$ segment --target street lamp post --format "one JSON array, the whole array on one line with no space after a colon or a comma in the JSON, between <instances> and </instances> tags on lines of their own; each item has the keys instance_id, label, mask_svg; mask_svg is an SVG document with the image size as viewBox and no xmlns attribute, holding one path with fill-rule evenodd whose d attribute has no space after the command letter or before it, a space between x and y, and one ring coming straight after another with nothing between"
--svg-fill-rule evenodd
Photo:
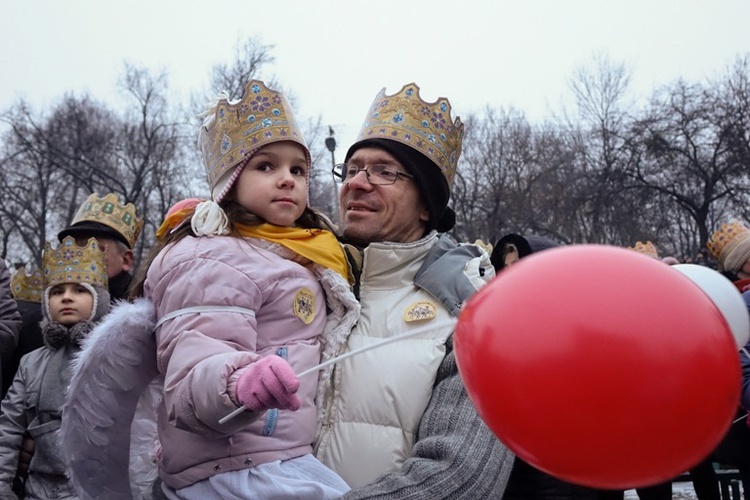
<instances>
[{"instance_id":1,"label":"street lamp post","mask_svg":"<svg viewBox=\"0 0 750 500\"><path fill-rule=\"evenodd\" d=\"M331 126L329 126L329 136L325 138L325 144L326 148L330 151L331 155L331 164L332 170L335 165L335 156L334 152L336 147L336 141L334 137L334 132ZM337 220L336 213L337 215L338 197L338 191L336 183L331 175L331 179L333 191L333 195L331 215L332 218L335 222Z\"/></svg>"}]
</instances>

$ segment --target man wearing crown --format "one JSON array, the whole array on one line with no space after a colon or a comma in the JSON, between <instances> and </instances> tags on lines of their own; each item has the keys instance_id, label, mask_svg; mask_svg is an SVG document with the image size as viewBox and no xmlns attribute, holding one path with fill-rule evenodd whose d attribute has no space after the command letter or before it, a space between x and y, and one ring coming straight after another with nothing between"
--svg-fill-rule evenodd
<instances>
[{"instance_id":1,"label":"man wearing crown","mask_svg":"<svg viewBox=\"0 0 750 500\"><path fill-rule=\"evenodd\" d=\"M34 454L30 461L28 478L22 487L25 498L77 498L67 476L67 469L59 443L59 432L67 388L70 382L72 361L96 323L109 311L110 304L104 255L95 239L91 238L85 246L79 246L72 237L66 237L56 249L47 243L43 252L44 288L42 299L44 346L29 353L22 358L12 384L3 400L0 415L0 498L7 499L17 498L12 489L25 435L30 434L36 443Z\"/></svg>"},{"instance_id":2,"label":"man wearing crown","mask_svg":"<svg viewBox=\"0 0 750 500\"><path fill-rule=\"evenodd\" d=\"M91 237L96 238L105 254L109 284L109 291L113 301L127 298L128 288L132 278L130 271L133 267L134 259L133 249L136 243L143 224L142 220L137 218L135 206L131 203L123 205L116 194L110 193L101 198L94 192L84 202L79 208L70 226L59 233L57 238L61 241L67 236L73 236L79 244L83 244Z\"/></svg>"},{"instance_id":3,"label":"man wearing crown","mask_svg":"<svg viewBox=\"0 0 750 500\"><path fill-rule=\"evenodd\" d=\"M452 119L449 101L443 97L432 103L420 99L418 85L411 82L394 95L378 94L355 143L348 150L344 164L334 166L334 178L341 183L340 198L341 224L356 282L353 288L361 304L361 316L342 351L353 350L417 328L435 325L424 334L354 356L335 366L333 375L326 381L322 396L323 421L316 445L316 456L346 480L352 489L344 498L408 498L412 499L501 498L515 458L482 421L468 397L457 368L452 342L453 322L467 298L495 275L487 251L474 244L459 244L443 233L452 229L456 215L447 205L461 150L463 126L459 118Z\"/></svg>"}]
</instances>

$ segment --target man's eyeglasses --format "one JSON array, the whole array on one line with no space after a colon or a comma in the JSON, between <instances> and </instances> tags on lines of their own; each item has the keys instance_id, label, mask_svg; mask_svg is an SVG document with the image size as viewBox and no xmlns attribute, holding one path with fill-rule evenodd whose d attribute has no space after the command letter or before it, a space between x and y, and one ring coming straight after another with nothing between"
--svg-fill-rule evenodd
<instances>
[{"instance_id":1,"label":"man's eyeglasses","mask_svg":"<svg viewBox=\"0 0 750 500\"><path fill-rule=\"evenodd\" d=\"M399 177L407 179L413 179L412 175L399 171L394 167L389 165L377 164L366 167L361 167L351 164L342 163L334 166L332 170L334 180L339 183L346 183L356 176L360 171L364 171L369 182L373 185L387 185L394 184Z\"/></svg>"}]
</instances>

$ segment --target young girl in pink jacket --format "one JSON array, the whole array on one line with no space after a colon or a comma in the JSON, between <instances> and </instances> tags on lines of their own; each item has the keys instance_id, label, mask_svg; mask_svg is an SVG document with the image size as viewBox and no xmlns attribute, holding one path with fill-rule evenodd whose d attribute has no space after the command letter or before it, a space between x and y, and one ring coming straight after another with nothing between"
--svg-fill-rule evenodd
<instances>
[{"instance_id":1,"label":"young girl in pink jacket","mask_svg":"<svg viewBox=\"0 0 750 500\"><path fill-rule=\"evenodd\" d=\"M335 498L349 489L343 480L311 456L317 418L315 399L318 383L317 374L297 378L297 374L335 355L359 312L356 300L349 289L347 260L326 219L307 207L311 157L284 96L258 81L250 81L240 102L228 102L223 96L207 113L199 134L199 147L205 161L212 201L182 203L171 211L157 234L162 242L150 264L141 291L155 306L157 321L155 331L158 369L164 380L164 400L159 409L158 428L161 447L159 466L163 492L171 499L278 498ZM220 419L243 405L247 410L223 424Z\"/></svg>"}]
</instances>

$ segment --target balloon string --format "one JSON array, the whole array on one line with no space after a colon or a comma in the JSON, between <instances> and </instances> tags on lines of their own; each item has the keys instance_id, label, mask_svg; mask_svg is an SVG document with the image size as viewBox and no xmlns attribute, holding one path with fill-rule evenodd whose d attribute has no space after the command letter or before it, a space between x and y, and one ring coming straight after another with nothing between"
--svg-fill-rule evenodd
<instances>
[{"instance_id":1,"label":"balloon string","mask_svg":"<svg viewBox=\"0 0 750 500\"><path fill-rule=\"evenodd\" d=\"M370 350L375 349L394 342L428 332L435 329L446 327L454 327L457 321L454 317L447 320L417 328L413 330L391 337L385 339L381 341L346 353L328 360L318 365L303 371L296 376L300 378L311 373L315 373L326 367L339 362L343 360ZM246 410L247 408L243 405L220 419L218 424L224 424Z\"/></svg>"}]
</instances>

